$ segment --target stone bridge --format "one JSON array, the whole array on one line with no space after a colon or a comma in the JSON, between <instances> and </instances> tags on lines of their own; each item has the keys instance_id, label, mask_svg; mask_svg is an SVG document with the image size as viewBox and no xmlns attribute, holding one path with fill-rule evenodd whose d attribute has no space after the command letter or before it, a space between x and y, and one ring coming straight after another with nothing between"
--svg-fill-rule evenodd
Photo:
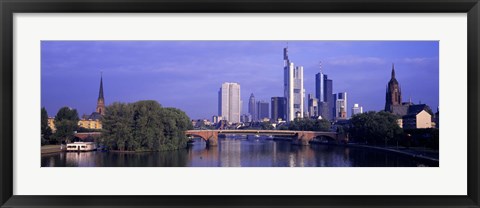
<instances>
[{"instance_id":1,"label":"stone bridge","mask_svg":"<svg viewBox=\"0 0 480 208\"><path fill-rule=\"evenodd\" d=\"M318 136L324 136L329 138L333 140L338 143L342 142L346 143L349 139L345 135L334 132L307 131L283 130L245 130L240 129L236 130L189 130L184 133L188 136L194 136L199 137L206 141L208 146L214 146L218 145L218 134L229 134L252 135L262 135L283 136L287 136L292 138L292 144L301 145L309 145L309 142L316 138Z\"/></svg>"}]
</instances>

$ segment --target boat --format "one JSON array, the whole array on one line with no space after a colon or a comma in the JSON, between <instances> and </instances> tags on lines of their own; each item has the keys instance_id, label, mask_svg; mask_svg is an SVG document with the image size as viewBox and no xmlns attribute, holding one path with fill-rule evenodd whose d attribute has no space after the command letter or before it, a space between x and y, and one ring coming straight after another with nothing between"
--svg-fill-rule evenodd
<instances>
[{"instance_id":1,"label":"boat","mask_svg":"<svg viewBox=\"0 0 480 208\"><path fill-rule=\"evenodd\" d=\"M93 151L97 149L96 144L93 142L75 142L73 143L67 144L67 151Z\"/></svg>"}]
</instances>

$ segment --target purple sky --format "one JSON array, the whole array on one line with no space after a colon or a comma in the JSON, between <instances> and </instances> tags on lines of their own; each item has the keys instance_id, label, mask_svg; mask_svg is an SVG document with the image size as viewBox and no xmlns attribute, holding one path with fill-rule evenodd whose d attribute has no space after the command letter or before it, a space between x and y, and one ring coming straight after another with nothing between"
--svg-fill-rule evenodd
<instances>
[{"instance_id":1,"label":"purple sky","mask_svg":"<svg viewBox=\"0 0 480 208\"><path fill-rule=\"evenodd\" d=\"M205 118L209 119L217 113L218 90L223 82L240 82L243 104L242 114L247 112L249 94L253 92L257 100L269 101L272 96L283 96L283 49L286 45L286 41L41 41L41 102L51 116L55 115L59 108L66 106L78 109L80 115L89 114L95 110L99 87L100 74L103 70L104 92L107 105L113 102L133 102L139 100L156 100L166 107L175 107L183 110L193 119ZM315 74L319 72L319 62L322 61L323 71L333 82L333 92L348 92L348 116L354 103L359 103L366 110L383 110L385 103L385 87L390 78L391 66L395 62L396 76L401 86L403 100L407 102L410 97L414 103L427 103L435 112L439 102L439 41L288 41L289 57L294 64L304 66L304 85L306 92L314 94Z\"/></svg>"}]
</instances>

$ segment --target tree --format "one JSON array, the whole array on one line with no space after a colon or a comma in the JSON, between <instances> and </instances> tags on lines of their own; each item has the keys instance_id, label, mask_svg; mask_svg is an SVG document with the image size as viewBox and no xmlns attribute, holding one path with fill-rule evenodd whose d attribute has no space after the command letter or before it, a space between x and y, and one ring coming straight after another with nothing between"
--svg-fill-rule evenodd
<instances>
[{"instance_id":1,"label":"tree","mask_svg":"<svg viewBox=\"0 0 480 208\"><path fill-rule=\"evenodd\" d=\"M41 109L41 144L43 145L48 143L52 134L52 129L49 127L48 122L48 114L45 108L43 106Z\"/></svg>"},{"instance_id":2,"label":"tree","mask_svg":"<svg viewBox=\"0 0 480 208\"><path fill-rule=\"evenodd\" d=\"M114 149L123 151L136 145L133 139L132 130L133 132L133 110L132 106L128 104L115 102L105 108L105 114L102 118L102 123L103 133L100 142L106 144L110 149Z\"/></svg>"},{"instance_id":3,"label":"tree","mask_svg":"<svg viewBox=\"0 0 480 208\"><path fill-rule=\"evenodd\" d=\"M164 127L161 118L161 105L155 101L148 100L146 101L139 101L133 104L133 129L132 133L134 142L127 148L130 150L145 150L149 151L158 150L159 145L163 139L163 131Z\"/></svg>"},{"instance_id":4,"label":"tree","mask_svg":"<svg viewBox=\"0 0 480 208\"><path fill-rule=\"evenodd\" d=\"M397 123L398 117L391 113L383 111L379 112L370 111L365 113L359 114L354 115L351 119L351 126L349 129L351 136L357 141L375 145L384 143L385 145L390 142L400 137L403 131Z\"/></svg>"},{"instance_id":5,"label":"tree","mask_svg":"<svg viewBox=\"0 0 480 208\"><path fill-rule=\"evenodd\" d=\"M260 126L262 130L271 130L275 129L271 123L266 121L265 121L261 123Z\"/></svg>"},{"instance_id":6,"label":"tree","mask_svg":"<svg viewBox=\"0 0 480 208\"><path fill-rule=\"evenodd\" d=\"M64 142L69 142L73 141L74 137L74 132L77 130L78 126L79 117L77 111L78 110L67 107L64 107L60 108L56 115L54 120L56 129L55 133L53 135L57 142L61 143Z\"/></svg>"},{"instance_id":7,"label":"tree","mask_svg":"<svg viewBox=\"0 0 480 208\"><path fill-rule=\"evenodd\" d=\"M160 104L156 101L147 100L133 103L114 103L106 107L105 115L102 119L103 131L102 142L109 146L110 149L124 151L156 151L176 149L186 147L188 139L185 134L185 130L193 129L190 119L183 111L173 108L162 108Z\"/></svg>"},{"instance_id":8,"label":"tree","mask_svg":"<svg viewBox=\"0 0 480 208\"><path fill-rule=\"evenodd\" d=\"M289 130L294 130L313 131L329 131L331 125L329 121L324 119L320 120L316 120L309 118L297 118L290 122L289 126Z\"/></svg>"}]
</instances>

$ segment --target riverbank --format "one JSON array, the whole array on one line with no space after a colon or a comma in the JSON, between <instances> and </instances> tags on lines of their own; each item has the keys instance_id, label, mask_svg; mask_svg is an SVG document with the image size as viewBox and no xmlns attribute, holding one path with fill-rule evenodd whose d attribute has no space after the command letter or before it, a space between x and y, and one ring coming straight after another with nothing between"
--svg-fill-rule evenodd
<instances>
[{"instance_id":1,"label":"riverbank","mask_svg":"<svg viewBox=\"0 0 480 208\"><path fill-rule=\"evenodd\" d=\"M41 146L41 154L47 154L63 152L64 150L61 149L61 145L43 145L45 146Z\"/></svg>"},{"instance_id":2,"label":"riverbank","mask_svg":"<svg viewBox=\"0 0 480 208\"><path fill-rule=\"evenodd\" d=\"M348 145L356 147L361 147L375 149L392 152L398 153L411 156L411 157L418 158L439 162L439 151L427 150L423 148L413 147L409 148L403 147L398 147L398 148L394 146L384 147L366 145L356 144L346 144Z\"/></svg>"},{"instance_id":3,"label":"riverbank","mask_svg":"<svg viewBox=\"0 0 480 208\"><path fill-rule=\"evenodd\" d=\"M423 159L435 162L439 162L439 152L434 150L428 150L424 148L418 147L413 147L409 148L403 147L389 146L385 147L379 146L374 146L362 144L351 143L343 144L327 143L315 141L313 141L310 143L317 144L334 145L339 146L352 147L365 148L378 150L396 153L406 155L415 158Z\"/></svg>"}]
</instances>

